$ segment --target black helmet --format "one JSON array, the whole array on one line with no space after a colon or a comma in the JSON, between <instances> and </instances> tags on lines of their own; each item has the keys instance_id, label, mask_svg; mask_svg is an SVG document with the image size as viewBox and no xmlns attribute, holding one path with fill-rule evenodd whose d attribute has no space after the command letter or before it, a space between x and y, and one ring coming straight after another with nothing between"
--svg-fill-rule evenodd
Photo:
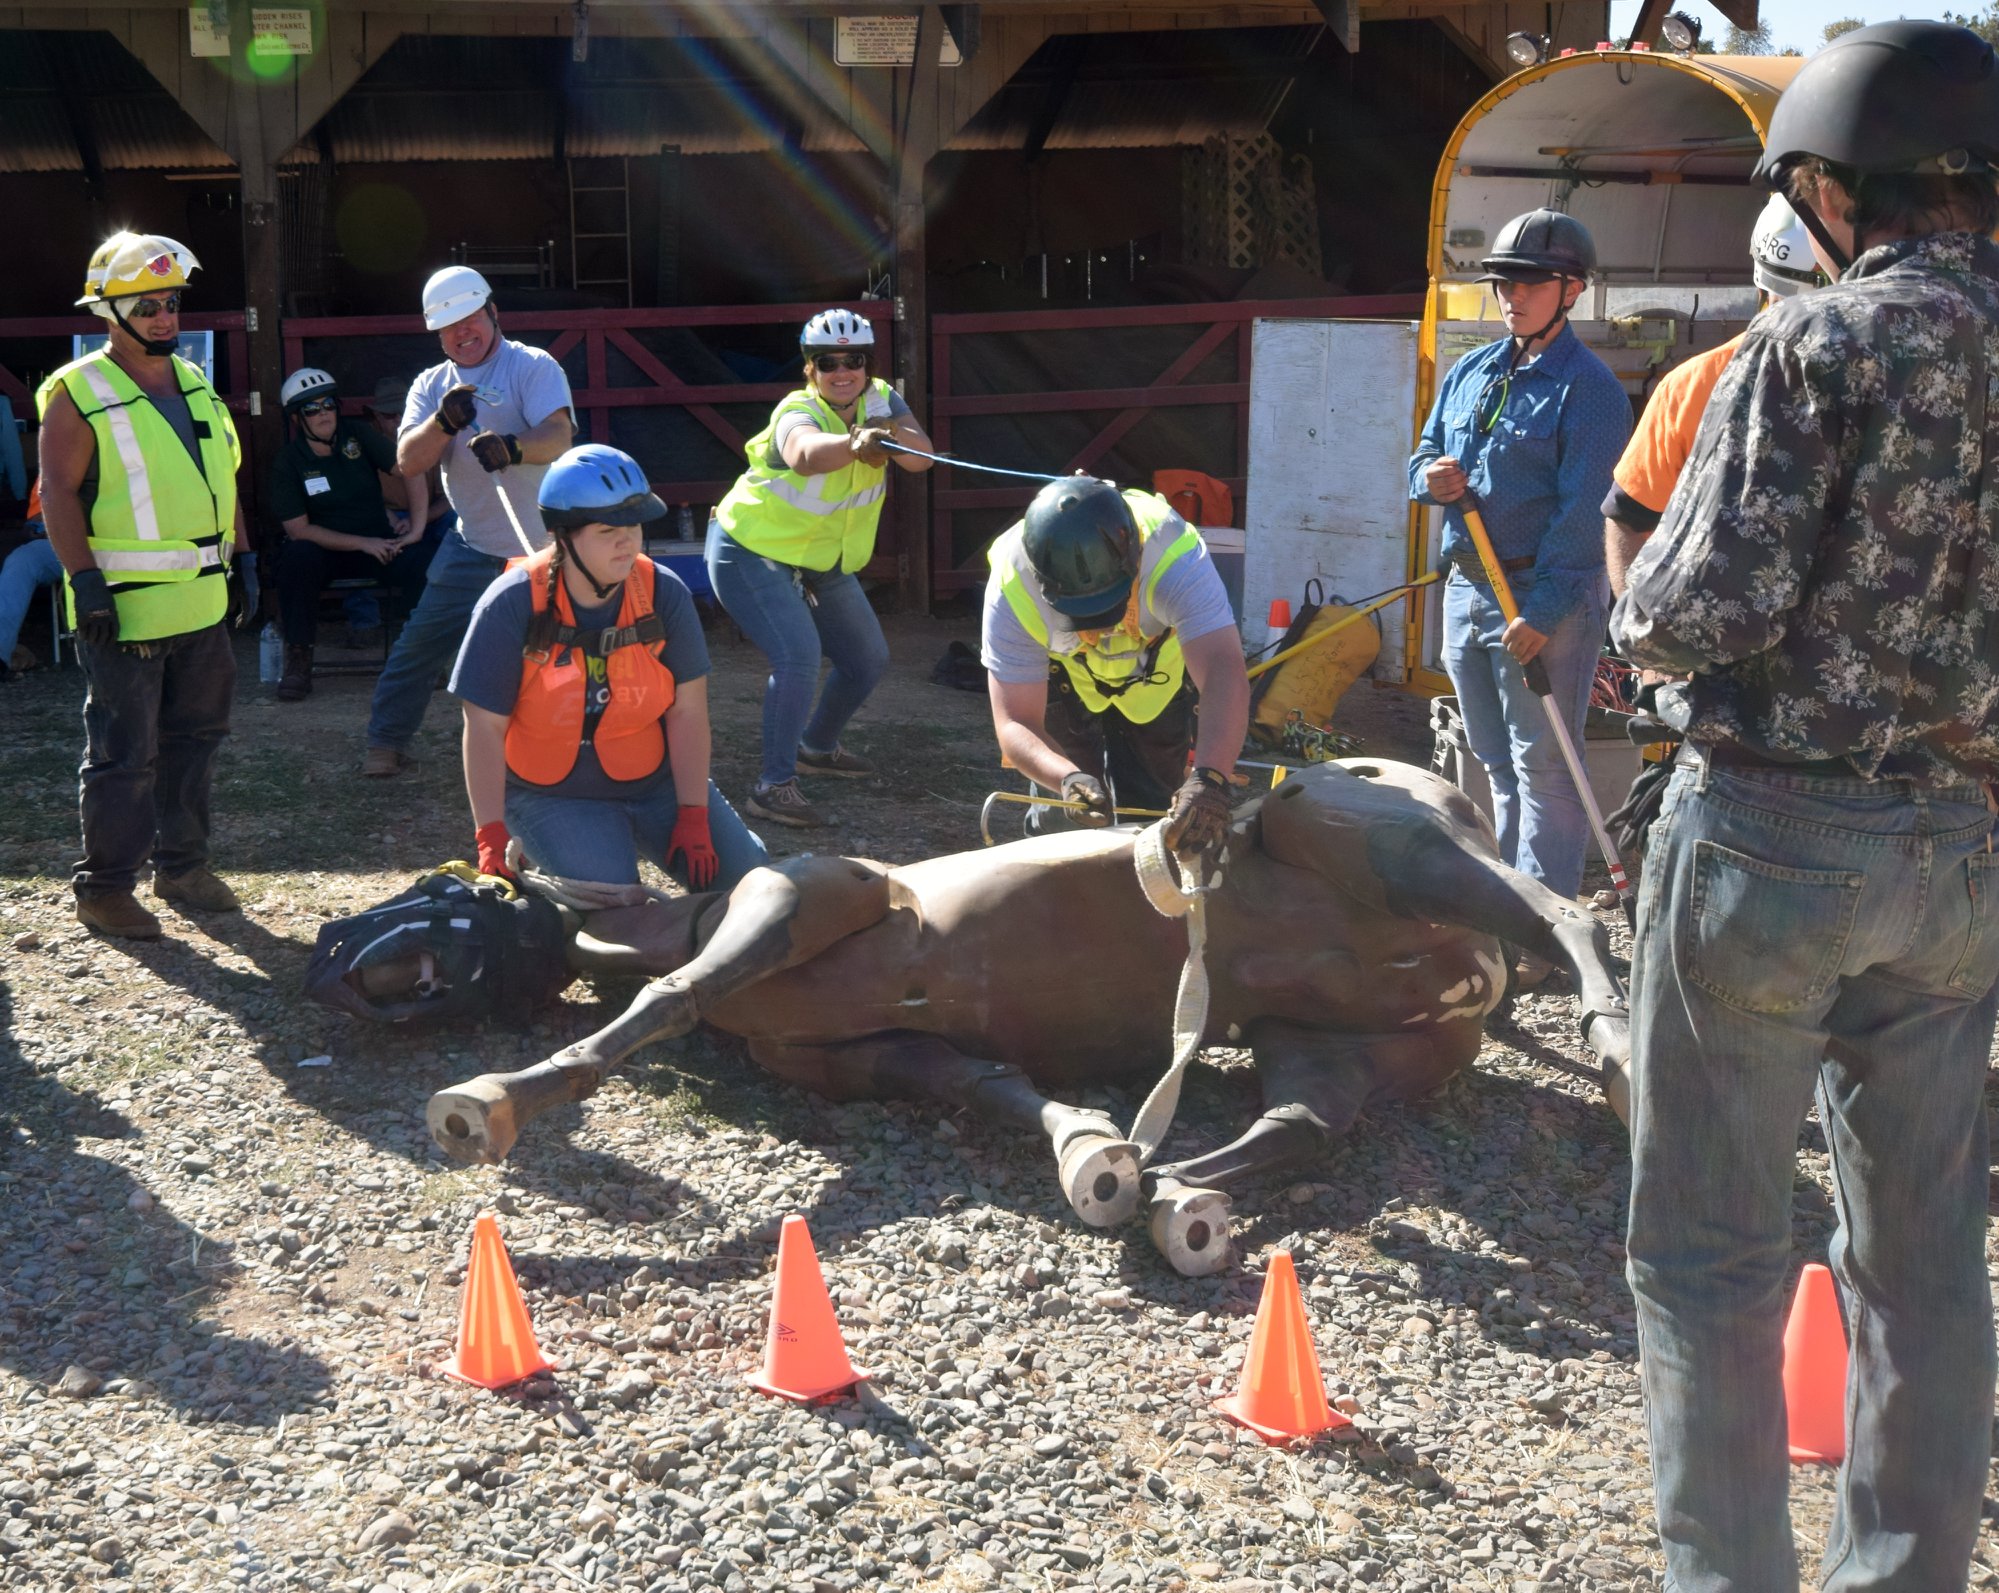
<instances>
[{"instance_id":1,"label":"black helmet","mask_svg":"<svg viewBox=\"0 0 1999 1593\"><path fill-rule=\"evenodd\" d=\"M1772 187L1782 186L1791 164L1812 155L1867 175L1921 171L1950 174L1999 164L1999 61L1991 44L1966 28L1935 22L1902 20L1860 28L1843 35L1807 60L1778 102L1755 176Z\"/></svg>"},{"instance_id":2,"label":"black helmet","mask_svg":"<svg viewBox=\"0 0 1999 1593\"><path fill-rule=\"evenodd\" d=\"M1051 482L1035 496L1023 520L1022 547L1049 604L1065 616L1089 618L1124 608L1139 565L1140 540L1130 508L1113 482L1077 475Z\"/></svg>"},{"instance_id":3,"label":"black helmet","mask_svg":"<svg viewBox=\"0 0 1999 1593\"><path fill-rule=\"evenodd\" d=\"M1483 271L1478 281L1502 280L1533 283L1558 277L1585 278L1596 269L1597 258L1593 240L1586 226L1567 214L1544 208L1530 211L1507 222L1498 232L1492 252L1480 261Z\"/></svg>"}]
</instances>

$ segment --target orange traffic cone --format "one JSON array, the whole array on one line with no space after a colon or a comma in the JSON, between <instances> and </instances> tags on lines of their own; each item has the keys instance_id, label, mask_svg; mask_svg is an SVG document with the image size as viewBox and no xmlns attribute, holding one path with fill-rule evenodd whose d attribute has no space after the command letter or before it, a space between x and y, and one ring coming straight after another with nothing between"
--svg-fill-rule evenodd
<instances>
[{"instance_id":1,"label":"orange traffic cone","mask_svg":"<svg viewBox=\"0 0 1999 1593\"><path fill-rule=\"evenodd\" d=\"M1290 1252L1278 1249L1271 1258L1238 1394L1215 1403L1218 1409L1273 1443L1350 1425L1347 1417L1330 1409Z\"/></svg>"},{"instance_id":2,"label":"orange traffic cone","mask_svg":"<svg viewBox=\"0 0 1999 1593\"><path fill-rule=\"evenodd\" d=\"M492 1212L477 1216L462 1303L457 1351L442 1369L448 1376L490 1389L503 1388L554 1366L538 1349L526 1307Z\"/></svg>"},{"instance_id":3,"label":"orange traffic cone","mask_svg":"<svg viewBox=\"0 0 1999 1593\"><path fill-rule=\"evenodd\" d=\"M781 1229L776 1286L763 1369L748 1379L753 1387L783 1397L808 1403L841 1392L865 1377L849 1360L804 1216L786 1216Z\"/></svg>"},{"instance_id":4,"label":"orange traffic cone","mask_svg":"<svg viewBox=\"0 0 1999 1593\"><path fill-rule=\"evenodd\" d=\"M1273 647L1277 645L1289 630L1293 622L1291 606L1288 600L1280 598L1271 601L1268 612L1267 625L1267 644Z\"/></svg>"},{"instance_id":5,"label":"orange traffic cone","mask_svg":"<svg viewBox=\"0 0 1999 1593\"><path fill-rule=\"evenodd\" d=\"M1844 1457L1848 1347L1832 1275L1824 1265L1810 1264L1803 1269L1784 1336L1783 1382L1787 1408L1790 1459L1796 1463L1838 1464Z\"/></svg>"}]
</instances>

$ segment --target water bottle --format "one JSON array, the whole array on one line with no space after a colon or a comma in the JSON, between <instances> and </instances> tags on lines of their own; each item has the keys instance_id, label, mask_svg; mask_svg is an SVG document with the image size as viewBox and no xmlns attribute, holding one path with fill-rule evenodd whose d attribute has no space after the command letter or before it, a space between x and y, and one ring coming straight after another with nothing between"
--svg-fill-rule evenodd
<instances>
[{"instance_id":1,"label":"water bottle","mask_svg":"<svg viewBox=\"0 0 1999 1593\"><path fill-rule=\"evenodd\" d=\"M267 623L261 634L259 649L259 680L265 684L276 684L281 680L283 669L283 642L279 627L275 620Z\"/></svg>"}]
</instances>

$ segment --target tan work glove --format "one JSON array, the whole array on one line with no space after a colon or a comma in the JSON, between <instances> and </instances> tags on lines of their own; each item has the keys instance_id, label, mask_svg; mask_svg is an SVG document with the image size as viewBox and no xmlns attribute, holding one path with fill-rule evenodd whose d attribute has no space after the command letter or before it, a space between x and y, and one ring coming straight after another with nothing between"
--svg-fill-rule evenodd
<instances>
[{"instance_id":1,"label":"tan work glove","mask_svg":"<svg viewBox=\"0 0 1999 1593\"><path fill-rule=\"evenodd\" d=\"M1072 821L1080 827L1087 828L1105 827L1112 823L1113 816L1110 798L1099 780L1080 770L1073 770L1062 779L1060 794L1064 801L1084 805L1079 809L1071 809Z\"/></svg>"},{"instance_id":2,"label":"tan work glove","mask_svg":"<svg viewBox=\"0 0 1999 1593\"><path fill-rule=\"evenodd\" d=\"M1167 848L1181 855L1192 855L1210 851L1219 846L1227 834L1230 816L1229 783L1226 776L1211 768L1195 768L1175 794L1167 815L1163 836Z\"/></svg>"}]
</instances>

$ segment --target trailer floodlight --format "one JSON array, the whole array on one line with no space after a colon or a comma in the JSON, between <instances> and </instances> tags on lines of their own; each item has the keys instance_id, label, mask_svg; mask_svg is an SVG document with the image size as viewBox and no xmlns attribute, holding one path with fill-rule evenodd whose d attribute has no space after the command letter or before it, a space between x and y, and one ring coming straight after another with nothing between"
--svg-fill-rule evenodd
<instances>
[{"instance_id":1,"label":"trailer floodlight","mask_svg":"<svg viewBox=\"0 0 1999 1593\"><path fill-rule=\"evenodd\" d=\"M1508 57L1517 67L1526 68L1541 64L1548 59L1550 41L1547 36L1523 31L1519 31L1508 35L1505 46Z\"/></svg>"},{"instance_id":2,"label":"trailer floodlight","mask_svg":"<svg viewBox=\"0 0 1999 1593\"><path fill-rule=\"evenodd\" d=\"M1702 26L1698 19L1686 12L1680 11L1669 14L1661 24L1661 33L1665 42L1673 49L1681 53L1691 53L1698 47L1702 34Z\"/></svg>"}]
</instances>

